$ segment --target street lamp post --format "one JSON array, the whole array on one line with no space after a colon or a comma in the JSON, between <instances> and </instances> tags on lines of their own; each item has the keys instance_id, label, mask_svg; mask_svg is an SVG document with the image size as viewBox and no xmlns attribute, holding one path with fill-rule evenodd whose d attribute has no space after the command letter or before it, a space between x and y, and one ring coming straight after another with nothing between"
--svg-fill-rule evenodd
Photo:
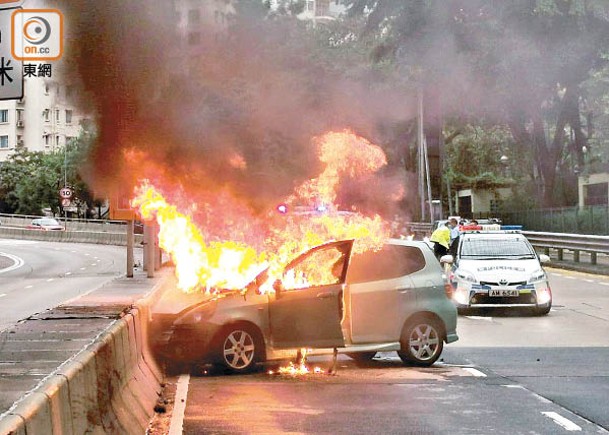
<instances>
[{"instance_id":1,"label":"street lamp post","mask_svg":"<svg viewBox=\"0 0 609 435\"><path fill-rule=\"evenodd\" d=\"M509 161L509 157L505 155L502 155L500 158L500 162L503 166L503 176L507 178L509 174L509 167L508 169Z\"/></svg>"}]
</instances>

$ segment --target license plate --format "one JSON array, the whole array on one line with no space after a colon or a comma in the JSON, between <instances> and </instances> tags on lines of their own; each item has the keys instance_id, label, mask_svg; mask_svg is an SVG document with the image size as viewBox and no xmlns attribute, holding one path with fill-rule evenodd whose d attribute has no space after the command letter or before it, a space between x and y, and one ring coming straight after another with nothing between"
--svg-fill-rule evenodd
<instances>
[{"instance_id":1,"label":"license plate","mask_svg":"<svg viewBox=\"0 0 609 435\"><path fill-rule=\"evenodd\" d=\"M494 290L489 290L489 296L492 297L518 297L519 295L519 291L517 290L501 289L496 289Z\"/></svg>"}]
</instances>

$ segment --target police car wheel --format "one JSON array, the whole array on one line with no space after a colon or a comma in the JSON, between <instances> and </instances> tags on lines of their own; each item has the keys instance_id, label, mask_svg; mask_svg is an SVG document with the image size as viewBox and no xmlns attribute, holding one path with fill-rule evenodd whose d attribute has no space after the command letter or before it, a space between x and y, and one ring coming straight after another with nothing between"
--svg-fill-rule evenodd
<instances>
[{"instance_id":1,"label":"police car wheel","mask_svg":"<svg viewBox=\"0 0 609 435\"><path fill-rule=\"evenodd\" d=\"M534 308L533 312L534 312L535 315L540 316L546 315L550 312L551 308L550 304L546 307L542 307Z\"/></svg>"}]
</instances>

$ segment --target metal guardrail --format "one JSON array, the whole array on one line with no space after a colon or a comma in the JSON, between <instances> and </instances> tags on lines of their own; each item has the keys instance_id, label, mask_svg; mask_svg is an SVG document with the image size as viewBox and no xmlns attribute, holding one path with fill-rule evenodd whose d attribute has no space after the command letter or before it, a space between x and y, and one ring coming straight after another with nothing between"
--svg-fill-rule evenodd
<instances>
[{"instance_id":1,"label":"metal guardrail","mask_svg":"<svg viewBox=\"0 0 609 435\"><path fill-rule=\"evenodd\" d=\"M564 261L564 251L569 251L573 253L573 261L579 263L580 261L580 253L585 252L590 254L590 265L598 265L598 254L609 255L609 236L585 235L579 234L557 233L526 231L521 232L531 243L536 248L543 249L548 256L551 250L556 251L557 261ZM414 222L407 222L406 226L416 239L420 239L430 236L432 225L428 223Z\"/></svg>"},{"instance_id":2,"label":"metal guardrail","mask_svg":"<svg viewBox=\"0 0 609 435\"><path fill-rule=\"evenodd\" d=\"M609 236L598 236L571 234L523 231L523 233L535 248L543 248L549 256L550 249L556 249L559 261L563 261L563 254L565 250L573 251L573 258L575 262L580 262L580 252L590 252L591 264L597 265L597 255L602 254L609 255Z\"/></svg>"},{"instance_id":3,"label":"metal guardrail","mask_svg":"<svg viewBox=\"0 0 609 435\"><path fill-rule=\"evenodd\" d=\"M431 234L432 224L428 223L420 222L406 222L405 225L407 229L410 233L414 235L415 239L421 239L425 237L429 237Z\"/></svg>"}]
</instances>

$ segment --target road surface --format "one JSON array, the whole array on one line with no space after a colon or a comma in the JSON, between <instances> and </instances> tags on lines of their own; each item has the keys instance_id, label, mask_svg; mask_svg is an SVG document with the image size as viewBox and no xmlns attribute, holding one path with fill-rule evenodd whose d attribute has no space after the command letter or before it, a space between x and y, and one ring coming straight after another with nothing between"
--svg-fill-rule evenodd
<instances>
[{"instance_id":1,"label":"road surface","mask_svg":"<svg viewBox=\"0 0 609 435\"><path fill-rule=\"evenodd\" d=\"M442 361L430 368L404 367L394 354L380 354L370 363L359 367L346 356L341 356L337 375L318 374L287 376L268 373L272 366L254 374L228 376L210 371L170 378L167 387L168 411L154 421L152 433L161 433L169 428L188 434L278 433L523 434L609 433L609 277L550 270L550 281L554 294L554 307L548 316L536 317L521 313L488 311L460 317L458 327L460 341L445 347ZM328 369L329 358L319 357L308 362Z\"/></svg>"}]
</instances>

